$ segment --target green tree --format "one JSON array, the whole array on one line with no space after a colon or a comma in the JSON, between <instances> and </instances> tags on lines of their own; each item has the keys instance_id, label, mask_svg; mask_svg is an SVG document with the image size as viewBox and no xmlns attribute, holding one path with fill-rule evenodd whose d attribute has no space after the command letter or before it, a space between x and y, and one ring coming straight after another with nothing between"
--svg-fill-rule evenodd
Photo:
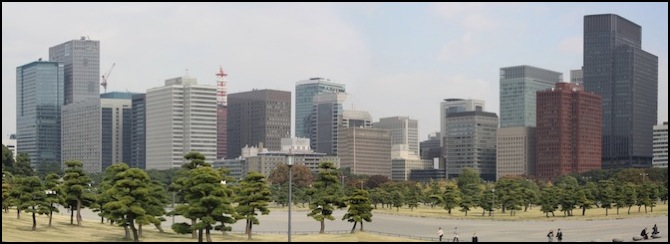
<instances>
[{"instance_id":1,"label":"green tree","mask_svg":"<svg viewBox=\"0 0 670 244\"><path fill-rule=\"evenodd\" d=\"M442 195L442 202L444 209L448 211L448 214L452 215L451 214L452 209L456 208L460 204L461 200L461 194L456 183L455 185L454 182L450 181L451 182L448 182Z\"/></svg>"},{"instance_id":2,"label":"green tree","mask_svg":"<svg viewBox=\"0 0 670 244\"><path fill-rule=\"evenodd\" d=\"M58 208L53 205L58 204L64 205L64 200L63 193L61 189L61 179L59 175L55 173L51 173L47 175L46 174L44 184L47 195L46 199L49 205L48 207L49 211L49 222L48 226L51 227L52 223L53 212L59 212Z\"/></svg>"},{"instance_id":3,"label":"green tree","mask_svg":"<svg viewBox=\"0 0 670 244\"><path fill-rule=\"evenodd\" d=\"M191 224L180 223L176 223L171 227L175 232L183 234L191 232L193 239L198 238L197 229L191 228L197 224L197 216L193 216L189 214L190 203L185 200L186 196L190 195L192 190L188 186L191 174L191 170L201 167L211 167L211 164L205 162L205 156L200 153L193 151L184 156L189 162L181 166L181 170L178 171L176 176L169 188L170 191L175 192L178 198L177 199L181 204L177 205L168 215L180 215L191 220Z\"/></svg>"},{"instance_id":4,"label":"green tree","mask_svg":"<svg viewBox=\"0 0 670 244\"><path fill-rule=\"evenodd\" d=\"M555 216L555 212L558 208L558 202L559 200L557 195L557 191L556 187L552 186L547 186L543 188L542 187L540 194L540 200L541 211L546 214L544 215L548 218L550 212L552 215L552 217Z\"/></svg>"},{"instance_id":5,"label":"green tree","mask_svg":"<svg viewBox=\"0 0 670 244\"><path fill-rule=\"evenodd\" d=\"M12 160L8 159L2 164L5 165L5 171L9 172L15 176L33 176L35 172L31 166L29 155L26 153L17 153L16 160ZM8 165L4 164L6 163L11 163ZM5 156L3 153L3 157Z\"/></svg>"},{"instance_id":6,"label":"green tree","mask_svg":"<svg viewBox=\"0 0 670 244\"><path fill-rule=\"evenodd\" d=\"M341 185L339 182L338 171L332 162L322 162L319 166L319 173L314 183L314 186L311 193L312 201L309 206L310 211L307 215L320 222L320 233L324 233L325 229L325 219L331 220L331 221L336 219L331 215L336 208L341 208L346 207L342 193Z\"/></svg>"},{"instance_id":7,"label":"green tree","mask_svg":"<svg viewBox=\"0 0 670 244\"><path fill-rule=\"evenodd\" d=\"M4 212L6 213L9 211L9 207L12 206L11 200L10 193L12 189L12 179L13 177L11 173L3 171L2 182L2 204Z\"/></svg>"},{"instance_id":8,"label":"green tree","mask_svg":"<svg viewBox=\"0 0 670 244\"><path fill-rule=\"evenodd\" d=\"M360 221L360 231L363 231L363 221L371 222L372 212L372 208L368 192L364 190L356 190L352 196L347 197L345 201L349 204L349 208L347 212L343 217L342 220L346 220L349 222L354 222L351 232L352 234L355 232L356 224Z\"/></svg>"},{"instance_id":9,"label":"green tree","mask_svg":"<svg viewBox=\"0 0 670 244\"><path fill-rule=\"evenodd\" d=\"M608 210L611 209L615 199L615 195L614 184L612 181L608 180L602 180L598 182L599 188L599 189L597 201L600 202L600 206L606 210L606 216L608 216Z\"/></svg>"},{"instance_id":10,"label":"green tree","mask_svg":"<svg viewBox=\"0 0 670 244\"><path fill-rule=\"evenodd\" d=\"M10 167L15 163L13 152L9 149L3 144L2 145L2 168L4 173L5 171L5 167L9 168Z\"/></svg>"},{"instance_id":11,"label":"green tree","mask_svg":"<svg viewBox=\"0 0 670 244\"><path fill-rule=\"evenodd\" d=\"M577 193L577 206L582 209L582 216L585 216L586 209L590 209L591 208L595 205L595 201L597 192L597 185L593 182L586 182L585 185L580 188Z\"/></svg>"},{"instance_id":12,"label":"green tree","mask_svg":"<svg viewBox=\"0 0 670 244\"><path fill-rule=\"evenodd\" d=\"M83 170L83 165L82 161L72 160L65 162L66 167L63 185L63 189L67 203L69 204L73 204L77 212L76 217L78 226L81 226L82 217L81 216L81 208L89 206L95 201L95 197L91 190L91 180Z\"/></svg>"},{"instance_id":13,"label":"green tree","mask_svg":"<svg viewBox=\"0 0 670 244\"><path fill-rule=\"evenodd\" d=\"M38 177L34 176L23 178L21 183L25 191L21 192L19 199L20 204L16 207L19 211L24 210L27 212L32 213L32 231L36 231L36 214L40 214L40 215L49 213L49 205L43 184Z\"/></svg>"},{"instance_id":14,"label":"green tree","mask_svg":"<svg viewBox=\"0 0 670 244\"><path fill-rule=\"evenodd\" d=\"M555 185L558 187L559 193L559 203L561 210L564 214L564 216L573 216L572 212L575 207L576 209L577 201L577 194L579 187L577 180L571 176L567 175L561 177L557 180Z\"/></svg>"},{"instance_id":15,"label":"green tree","mask_svg":"<svg viewBox=\"0 0 670 244\"><path fill-rule=\"evenodd\" d=\"M252 227L254 224L258 225L260 221L256 217L259 212L264 215L269 214L270 210L267 208L268 202L272 200L268 185L264 176L257 172L253 171L248 173L244 179L240 181L240 191L235 199L238 204L236 208L237 213L247 221L245 230L248 236L248 240L252 238Z\"/></svg>"},{"instance_id":16,"label":"green tree","mask_svg":"<svg viewBox=\"0 0 670 244\"><path fill-rule=\"evenodd\" d=\"M130 168L124 163L117 163L112 166L119 165L117 169L126 169L118 171L112 181L112 186L104 192L109 196L109 201L101 208L110 214L108 215L115 220L123 227L128 226L132 232L134 242L139 242L139 238L138 230L136 226L137 219L145 218L148 213L147 208L156 202L151 200L151 180L147 173L140 169L134 168Z\"/></svg>"}]
</instances>

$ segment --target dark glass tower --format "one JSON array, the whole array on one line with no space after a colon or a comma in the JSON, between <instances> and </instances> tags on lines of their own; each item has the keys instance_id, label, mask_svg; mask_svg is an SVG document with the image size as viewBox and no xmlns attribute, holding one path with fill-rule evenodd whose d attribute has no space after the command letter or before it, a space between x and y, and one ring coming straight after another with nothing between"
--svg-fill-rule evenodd
<instances>
[{"instance_id":1,"label":"dark glass tower","mask_svg":"<svg viewBox=\"0 0 670 244\"><path fill-rule=\"evenodd\" d=\"M651 167L653 127L656 123L657 119L658 85L658 57L641 49L641 27L633 22L614 14L601 14L584 16L584 61L583 72L584 84L586 91L590 91L602 96L602 165L603 169L614 168Z\"/></svg>"}]
</instances>

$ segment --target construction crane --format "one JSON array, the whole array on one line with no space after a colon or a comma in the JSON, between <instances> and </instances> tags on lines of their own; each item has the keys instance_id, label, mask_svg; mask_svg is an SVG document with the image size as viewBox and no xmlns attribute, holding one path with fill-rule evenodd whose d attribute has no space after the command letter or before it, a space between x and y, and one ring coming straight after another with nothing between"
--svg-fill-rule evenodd
<instances>
[{"instance_id":1,"label":"construction crane","mask_svg":"<svg viewBox=\"0 0 670 244\"><path fill-rule=\"evenodd\" d=\"M107 83L107 81L115 65L115 63L113 63L113 64L109 70L106 74L102 75L102 80L101 85L104 89L105 94L106 93Z\"/></svg>"}]
</instances>

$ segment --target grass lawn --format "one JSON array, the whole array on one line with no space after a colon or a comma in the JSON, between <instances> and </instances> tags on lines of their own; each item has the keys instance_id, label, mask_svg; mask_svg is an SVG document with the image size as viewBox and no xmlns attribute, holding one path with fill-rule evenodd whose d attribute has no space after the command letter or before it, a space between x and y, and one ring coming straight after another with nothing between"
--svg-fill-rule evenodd
<instances>
[{"instance_id":1,"label":"grass lawn","mask_svg":"<svg viewBox=\"0 0 670 244\"><path fill-rule=\"evenodd\" d=\"M130 241L123 239L124 233L123 228L100 223L99 220L85 219L81 226L70 225L69 215L54 215L52 227L48 227L48 216L42 215L37 217L37 231L31 231L32 225L32 216L27 213L21 213L21 219L16 220L16 210L12 209L9 213L2 213L2 242L109 242ZM404 238L381 236L363 232L358 232L354 234L328 234L292 235L292 241L300 242L418 242L415 240ZM246 235L237 233L224 235L220 232L212 232L212 238L213 242L245 242L249 241L272 242L287 242L287 235L271 234L253 234L252 240L248 240ZM143 237L139 239L144 242L197 242L197 239L191 239L189 235L179 235L166 228L165 233L160 233L152 226L144 226Z\"/></svg>"},{"instance_id":2,"label":"grass lawn","mask_svg":"<svg viewBox=\"0 0 670 244\"><path fill-rule=\"evenodd\" d=\"M510 216L510 212L502 213L500 209L496 209L493 217L489 216L488 212L482 217L482 210L478 208L468 212L467 216L457 208L451 210L451 215L444 209L440 207L431 208L427 206L422 205L412 210L405 206L399 209L399 211L394 208L382 208L379 204L377 209L373 210L373 214L376 213L425 217L449 218L464 219L484 219L507 220L582 220L605 219L611 219L637 217L646 216L668 216L668 205L660 203L654 208L652 213L648 207L645 214L643 206L638 213L637 206L631 208L631 213L627 214L627 208L620 208L618 216L615 209L609 209L607 217L605 214L605 209L600 208L594 209L587 209L584 217L580 208L573 210L573 216L567 217L560 211L556 211L553 218L550 213L548 218L540 210L539 206L534 207L525 212L519 209L514 216Z\"/></svg>"}]
</instances>

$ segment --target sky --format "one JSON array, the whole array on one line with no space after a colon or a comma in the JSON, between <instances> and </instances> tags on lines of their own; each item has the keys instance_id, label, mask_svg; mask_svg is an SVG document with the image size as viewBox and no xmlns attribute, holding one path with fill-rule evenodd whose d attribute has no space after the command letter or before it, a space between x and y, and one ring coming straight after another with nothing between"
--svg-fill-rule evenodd
<instances>
[{"instance_id":1,"label":"sky","mask_svg":"<svg viewBox=\"0 0 670 244\"><path fill-rule=\"evenodd\" d=\"M16 131L16 68L42 58L48 60L48 48L84 36L101 42L101 76L116 64L109 77L107 91L145 92L150 88L163 86L166 79L187 75L197 78L200 84L216 84L216 73L221 65L228 75L228 94L256 89L271 89L289 91L294 95L296 82L314 77L327 78L334 82L345 84L348 95L344 108L369 111L375 121L385 117L406 116L419 121L419 140L425 140L428 134L439 130L439 103L446 98L484 99L486 111L499 113L499 70L503 67L529 65L563 73L563 80L569 82L571 70L581 68L583 61L583 19L585 15L611 13L619 15L642 27L642 49L659 57L658 122L668 121L668 3L326 3L12 3L2 2L2 128L3 138Z\"/></svg>"}]
</instances>

